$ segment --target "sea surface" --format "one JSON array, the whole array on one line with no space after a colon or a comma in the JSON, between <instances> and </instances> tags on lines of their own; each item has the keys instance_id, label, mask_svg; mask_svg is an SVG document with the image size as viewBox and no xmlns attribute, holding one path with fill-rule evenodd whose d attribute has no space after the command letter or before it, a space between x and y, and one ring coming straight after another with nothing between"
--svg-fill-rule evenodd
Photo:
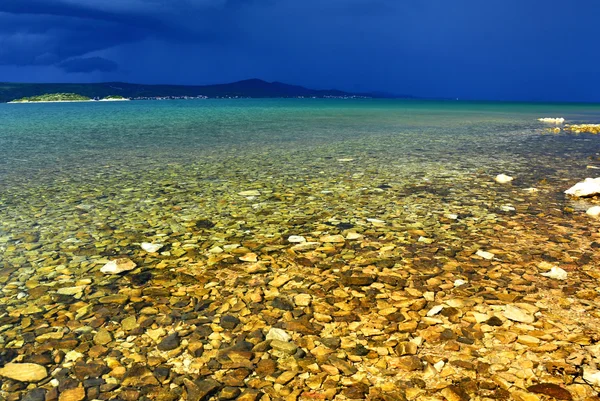
<instances>
[{"instance_id":1,"label":"sea surface","mask_svg":"<svg viewBox=\"0 0 600 401\"><path fill-rule=\"evenodd\" d=\"M506 302L526 302L530 311L543 308L544 316L573 325L571 330L597 333L597 310L591 300L597 296L597 255L600 222L584 212L599 201L569 199L562 192L584 178L598 176L600 137L588 134L553 133L538 117L563 117L570 123L600 123L600 105L313 99L258 99L36 104L0 104L0 367L10 361L33 361L59 378L59 391L77 387L83 361L94 360L99 374L115 385L87 389L91 399L121 383L125 368L114 368L117 358L134 376L153 369L171 376L162 390L157 381L149 387L126 376L121 390L137 400L142 392L163 391L165 399L178 399L185 390L177 375L192 379L217 375L253 353L228 361L217 353L246 338L255 343L272 327L285 327L309 353L322 337L337 336L361 372L369 368L370 385L397 377L383 369L378 376L358 344L386 353L409 332L396 333L407 315L422 337L435 319L416 325L438 301L460 297L463 307L492 314ZM124 257L136 264L135 270L111 276L100 271L105 264ZM428 339L419 352L437 361L447 357L449 350ZM569 281L559 283L541 276L553 263L569 271ZM0 396L26 394L27 384L6 380L0 389ZM165 336L176 331L186 339L187 351L166 352L179 346L179 337ZM501 184L493 180L499 174L511 175L513 182ZM143 242L160 244L158 253L142 249ZM40 382L45 389L54 386L49 377ZM261 391L278 396L267 382ZM276 357L261 350L256 358ZM472 345L480 336L460 340ZM487 342L478 352L497 346ZM524 359L514 356L507 363Z\"/></svg>"},{"instance_id":2,"label":"sea surface","mask_svg":"<svg viewBox=\"0 0 600 401\"><path fill-rule=\"evenodd\" d=\"M493 210L505 204L513 204L525 194L518 191L544 184L532 204L538 209L564 209L570 202L561 192L583 178L596 175L589 165L598 165L599 139L593 135L553 134L537 117L563 117L572 123L600 122L600 105L565 104L487 103L381 100L283 99L239 99L223 100L136 101L116 103L0 104L0 247L18 243L24 233L35 233L44 248L59 232L60 241L81 229L92 233L96 227L111 223L114 227L141 233L175 229L179 223L201 216L221 217L248 213L247 207L268 208L269 230L286 232L285 222L303 210L327 210L331 219L384 218L402 207L452 213L452 205L479 204ZM492 178L501 173L516 177L508 186L497 186ZM18 250L0 257L1 265L10 266L22 254ZM236 194L245 190L260 190L264 196L249 200ZM147 219L160 215L159 227L151 228ZM264 229L262 218L256 218L254 230Z\"/></svg>"}]
</instances>

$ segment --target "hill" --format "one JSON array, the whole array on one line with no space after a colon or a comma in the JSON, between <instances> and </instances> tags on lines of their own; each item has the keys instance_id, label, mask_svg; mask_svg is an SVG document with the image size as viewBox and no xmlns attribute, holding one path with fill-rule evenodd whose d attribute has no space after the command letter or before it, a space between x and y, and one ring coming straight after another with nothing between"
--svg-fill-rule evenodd
<instances>
[{"instance_id":1,"label":"hill","mask_svg":"<svg viewBox=\"0 0 600 401\"><path fill-rule=\"evenodd\" d=\"M250 79L237 82L224 84L196 86L180 85L150 85L115 82L97 83L0 83L0 102L7 102L12 100L52 93L74 93L91 98L103 98L113 95L117 95L129 98L183 97L192 97L205 96L210 98L227 97L274 98L305 97L391 97L387 96L364 94L357 94L336 90L314 90L299 86L276 82L268 82L257 79Z\"/></svg>"}]
</instances>

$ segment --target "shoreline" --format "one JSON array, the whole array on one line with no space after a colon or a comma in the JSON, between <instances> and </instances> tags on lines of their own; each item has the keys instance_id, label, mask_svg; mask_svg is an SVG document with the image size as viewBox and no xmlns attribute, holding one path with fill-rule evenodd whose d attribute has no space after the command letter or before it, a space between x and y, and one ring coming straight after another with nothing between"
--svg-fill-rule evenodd
<instances>
[{"instance_id":1,"label":"shoreline","mask_svg":"<svg viewBox=\"0 0 600 401\"><path fill-rule=\"evenodd\" d=\"M27 104L48 103L71 103L94 102L114 102L131 101L131 99L101 99L97 100L91 99L89 100L68 100L46 101L11 101L6 103L9 104Z\"/></svg>"}]
</instances>

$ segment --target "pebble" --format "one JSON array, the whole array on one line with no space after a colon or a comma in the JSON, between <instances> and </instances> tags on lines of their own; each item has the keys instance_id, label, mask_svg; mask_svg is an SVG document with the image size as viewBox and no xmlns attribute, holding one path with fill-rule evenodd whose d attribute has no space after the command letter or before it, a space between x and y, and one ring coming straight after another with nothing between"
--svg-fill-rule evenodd
<instances>
[{"instance_id":1,"label":"pebble","mask_svg":"<svg viewBox=\"0 0 600 401\"><path fill-rule=\"evenodd\" d=\"M600 371L597 370L588 366L584 366L583 371L583 380L585 381L591 385L599 388L600 390Z\"/></svg>"},{"instance_id":2,"label":"pebble","mask_svg":"<svg viewBox=\"0 0 600 401\"><path fill-rule=\"evenodd\" d=\"M136 264L128 258L120 258L111 261L107 263L101 268L101 272L105 274L120 274L120 273L132 270L136 268Z\"/></svg>"}]
</instances>

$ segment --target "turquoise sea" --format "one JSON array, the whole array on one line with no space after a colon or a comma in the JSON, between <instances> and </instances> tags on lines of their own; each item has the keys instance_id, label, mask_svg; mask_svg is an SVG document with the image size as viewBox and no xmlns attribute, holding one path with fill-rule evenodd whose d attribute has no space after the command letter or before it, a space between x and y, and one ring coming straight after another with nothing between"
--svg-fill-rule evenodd
<instances>
[{"instance_id":1,"label":"turquoise sea","mask_svg":"<svg viewBox=\"0 0 600 401\"><path fill-rule=\"evenodd\" d=\"M371 380L377 367L368 361L397 346L380 333L396 331L404 318L416 321L412 330L425 330L432 322L416 324L435 303L429 297L406 309L414 297L434 293L437 301L453 298L480 299L479 312L516 300L538 305L547 299L527 295L558 286L548 282L532 285L540 262L558 263L571 273L576 265L586 270L596 256L599 222L584 213L597 200L570 200L562 192L586 177L597 177L600 166L600 137L588 134L552 133L539 117L564 117L568 123L600 123L600 105L568 104L485 103L388 100L280 99L235 99L41 104L0 104L0 366L11 360L30 361L44 366L60 379L59 391L84 383L92 400L103 392L132 392L127 400L152 392L178 397L191 389L181 377L221 379L225 369L252 368L257 361L280 354L254 350L230 360L217 353L244 339L250 350L271 327L284 327L303 350L293 370L305 372L304 359L325 336L336 336L358 370L368 367ZM111 365L99 383L85 384L75 367L78 360ZM115 368L117 361L126 368L171 377L152 382L145 390ZM99 268L116 258L129 258L137 269L120 275L103 275ZM187 351L166 353L172 345L154 350L163 337L177 330ZM427 340L422 349L433 363L450 351L439 350ZM2 386L1 394L26 394L26 384L11 382ZM275 380L253 387L275 399L285 385L268 386ZM361 326L347 324L362 320L373 326L364 335L355 333ZM160 252L142 251L141 242L160 243ZM499 173L515 177L510 184L498 184L493 180ZM377 351L372 358L353 351L358 345ZM569 294L594 283L579 279ZM351 384L349 377L332 386L340 391ZM290 236L302 236L311 246L288 241ZM491 253L494 259L480 258L479 249ZM50 391L50 377L40 384ZM344 293L342 282L355 289ZM265 284L277 278L278 286Z\"/></svg>"}]
</instances>

